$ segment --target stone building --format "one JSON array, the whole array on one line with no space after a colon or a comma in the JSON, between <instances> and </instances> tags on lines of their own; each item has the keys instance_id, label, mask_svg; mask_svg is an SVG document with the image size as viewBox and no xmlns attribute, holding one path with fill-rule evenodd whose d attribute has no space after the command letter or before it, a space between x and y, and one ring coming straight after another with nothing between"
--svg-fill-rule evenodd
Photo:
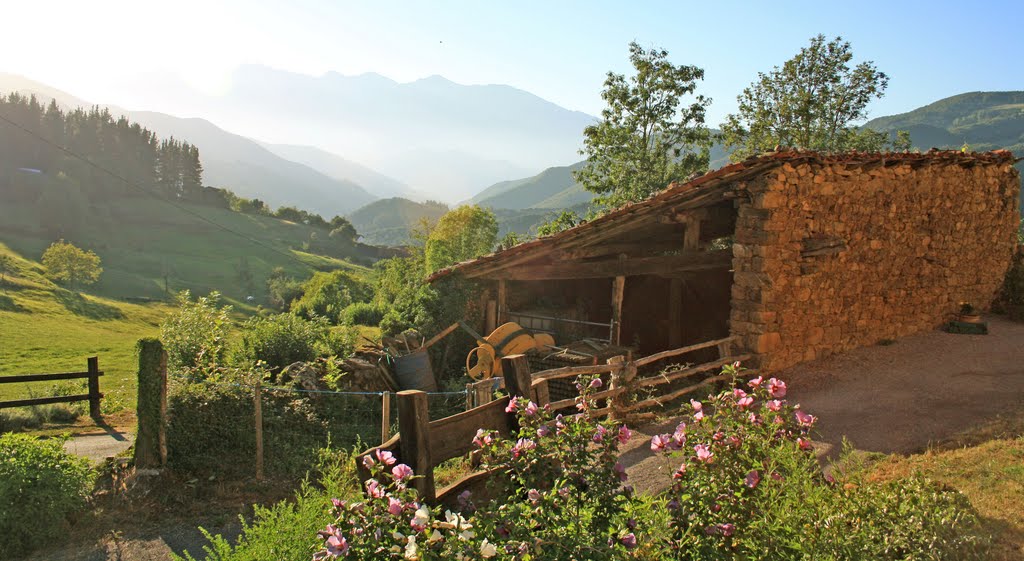
<instances>
[{"instance_id":1,"label":"stone building","mask_svg":"<svg viewBox=\"0 0 1024 561\"><path fill-rule=\"evenodd\" d=\"M763 369L773 371L804 361L937 327L952 318L963 301L985 310L998 291L1015 250L1020 181L1010 152L849 153L833 155L781 150L732 164L571 229L436 272L430 282L455 274L483 282L484 330L510 319L569 338L591 337L631 346L645 354L729 335L737 336Z\"/></svg>"}]
</instances>

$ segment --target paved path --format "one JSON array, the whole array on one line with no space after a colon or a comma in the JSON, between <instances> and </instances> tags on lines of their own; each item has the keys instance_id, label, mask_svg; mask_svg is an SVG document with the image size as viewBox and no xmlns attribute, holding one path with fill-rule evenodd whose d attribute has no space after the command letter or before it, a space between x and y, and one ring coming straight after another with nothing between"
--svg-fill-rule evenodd
<instances>
[{"instance_id":1,"label":"paved path","mask_svg":"<svg viewBox=\"0 0 1024 561\"><path fill-rule=\"evenodd\" d=\"M73 437L64 443L64 448L69 452L87 458L94 464L100 463L107 458L114 456L128 449L134 443L134 434L123 432L112 429L105 431L99 429L95 432L80 434Z\"/></svg>"},{"instance_id":2,"label":"paved path","mask_svg":"<svg viewBox=\"0 0 1024 561\"><path fill-rule=\"evenodd\" d=\"M1000 317L989 316L990 335L959 335L936 331L919 334L898 340L894 345L865 347L823 360L801 364L777 374L789 385L789 399L819 418L818 451L827 459L838 455L844 435L858 450L886 453L914 453L1001 415L1024 412L1024 324L1011 322ZM657 491L667 488L678 462L650 453L649 444L651 435L672 431L678 421L673 420L657 425L641 427L624 452L623 459L632 482L638 490Z\"/></svg>"}]
</instances>

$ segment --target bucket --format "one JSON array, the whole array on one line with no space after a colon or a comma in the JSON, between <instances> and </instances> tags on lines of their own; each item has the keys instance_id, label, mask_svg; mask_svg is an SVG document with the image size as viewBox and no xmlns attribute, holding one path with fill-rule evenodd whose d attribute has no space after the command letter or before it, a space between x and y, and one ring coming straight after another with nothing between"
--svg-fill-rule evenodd
<instances>
[{"instance_id":1,"label":"bucket","mask_svg":"<svg viewBox=\"0 0 1024 561\"><path fill-rule=\"evenodd\" d=\"M419 390L427 392L437 391L437 386L427 351L420 350L407 355L395 357L395 372L398 385L403 390Z\"/></svg>"}]
</instances>

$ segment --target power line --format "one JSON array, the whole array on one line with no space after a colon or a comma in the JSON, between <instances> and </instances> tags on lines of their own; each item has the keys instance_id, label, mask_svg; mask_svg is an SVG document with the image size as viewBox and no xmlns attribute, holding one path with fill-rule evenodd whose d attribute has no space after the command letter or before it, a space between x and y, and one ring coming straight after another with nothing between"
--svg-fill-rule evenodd
<instances>
[{"instance_id":1,"label":"power line","mask_svg":"<svg viewBox=\"0 0 1024 561\"><path fill-rule=\"evenodd\" d=\"M257 239L218 223L169 199L165 198L109 169L108 169L73 151L44 137L1 114L0 120L78 160L117 179L159 201L167 204L182 212L224 231L231 233L254 244L293 261L315 272L316 268L291 254L273 247Z\"/></svg>"}]
</instances>

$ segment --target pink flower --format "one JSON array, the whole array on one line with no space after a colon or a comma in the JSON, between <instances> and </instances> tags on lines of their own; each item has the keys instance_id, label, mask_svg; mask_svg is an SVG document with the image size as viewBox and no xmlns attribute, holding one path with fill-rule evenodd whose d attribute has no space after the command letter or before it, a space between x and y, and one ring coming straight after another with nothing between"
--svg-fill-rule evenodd
<instances>
[{"instance_id":1,"label":"pink flower","mask_svg":"<svg viewBox=\"0 0 1024 561\"><path fill-rule=\"evenodd\" d=\"M392 473L396 480L400 481L405 479L413 475L413 471L410 467L405 464L399 464L392 468Z\"/></svg>"},{"instance_id":2,"label":"pink flower","mask_svg":"<svg viewBox=\"0 0 1024 561\"><path fill-rule=\"evenodd\" d=\"M745 477L744 483L747 487L752 489L757 487L761 479L759 472L756 470L751 470Z\"/></svg>"},{"instance_id":3,"label":"pink flower","mask_svg":"<svg viewBox=\"0 0 1024 561\"><path fill-rule=\"evenodd\" d=\"M690 403L692 407L695 412L700 412L702 409L702 403L699 401L691 399Z\"/></svg>"},{"instance_id":4,"label":"pink flower","mask_svg":"<svg viewBox=\"0 0 1024 561\"><path fill-rule=\"evenodd\" d=\"M815 423L817 419L812 415L806 413L801 410L797 409L794 413L797 420L800 425L807 426L811 426Z\"/></svg>"},{"instance_id":5,"label":"pink flower","mask_svg":"<svg viewBox=\"0 0 1024 561\"><path fill-rule=\"evenodd\" d=\"M737 399L741 399L747 396L747 393L743 390L739 388L735 388L733 391L733 396Z\"/></svg>"},{"instance_id":6,"label":"pink flower","mask_svg":"<svg viewBox=\"0 0 1024 561\"><path fill-rule=\"evenodd\" d=\"M718 441L722 441L725 436L725 434L721 431L717 431L712 435L712 439L717 442Z\"/></svg>"},{"instance_id":7,"label":"pink flower","mask_svg":"<svg viewBox=\"0 0 1024 561\"><path fill-rule=\"evenodd\" d=\"M767 404L768 409L772 411L776 411L776 412L780 410L783 404L783 402L779 400L769 400Z\"/></svg>"},{"instance_id":8,"label":"pink flower","mask_svg":"<svg viewBox=\"0 0 1024 561\"><path fill-rule=\"evenodd\" d=\"M539 410L538 406L533 402L529 401L525 407L524 412L526 416L533 416L537 414Z\"/></svg>"},{"instance_id":9,"label":"pink flower","mask_svg":"<svg viewBox=\"0 0 1024 561\"><path fill-rule=\"evenodd\" d=\"M530 489L527 494L529 500L532 504L536 504L540 500L541 496L540 492L535 489Z\"/></svg>"},{"instance_id":10,"label":"pink flower","mask_svg":"<svg viewBox=\"0 0 1024 561\"><path fill-rule=\"evenodd\" d=\"M731 445L737 448L739 448L741 444L741 440L738 436L734 435L729 435L728 439Z\"/></svg>"},{"instance_id":11,"label":"pink flower","mask_svg":"<svg viewBox=\"0 0 1024 561\"><path fill-rule=\"evenodd\" d=\"M665 449L669 444L670 439L670 435L665 434L663 435L656 435L652 438L650 446L651 450L655 452L661 451Z\"/></svg>"},{"instance_id":12,"label":"pink flower","mask_svg":"<svg viewBox=\"0 0 1024 561\"><path fill-rule=\"evenodd\" d=\"M510 399L505 411L508 413L513 413L517 410L518 406L518 396L514 396Z\"/></svg>"},{"instance_id":13,"label":"pink flower","mask_svg":"<svg viewBox=\"0 0 1024 561\"><path fill-rule=\"evenodd\" d=\"M672 435L669 445L672 449L679 449L686 444L686 435L685 431L686 430L681 430L678 426L676 430ZM680 426L685 429L685 425L681 424Z\"/></svg>"},{"instance_id":14,"label":"pink flower","mask_svg":"<svg viewBox=\"0 0 1024 561\"><path fill-rule=\"evenodd\" d=\"M673 475L673 479L681 479L685 475L687 468L686 462L683 462Z\"/></svg>"},{"instance_id":15,"label":"pink flower","mask_svg":"<svg viewBox=\"0 0 1024 561\"><path fill-rule=\"evenodd\" d=\"M727 537L733 535L735 528L734 524L728 523L724 523L726 524L721 524L717 525L717 528L722 535Z\"/></svg>"},{"instance_id":16,"label":"pink flower","mask_svg":"<svg viewBox=\"0 0 1024 561\"><path fill-rule=\"evenodd\" d=\"M346 555L349 549L349 545L346 539L342 536L336 534L329 537L326 542L326 546L328 554L335 557Z\"/></svg>"},{"instance_id":17,"label":"pink flower","mask_svg":"<svg viewBox=\"0 0 1024 561\"><path fill-rule=\"evenodd\" d=\"M626 425L622 425L618 432L618 440L620 444L625 444L629 441L632 436L632 432Z\"/></svg>"},{"instance_id":18,"label":"pink flower","mask_svg":"<svg viewBox=\"0 0 1024 561\"><path fill-rule=\"evenodd\" d=\"M704 414L702 411L698 411L694 414L694 418L695 422L699 422L704 418Z\"/></svg>"},{"instance_id":19,"label":"pink flower","mask_svg":"<svg viewBox=\"0 0 1024 561\"><path fill-rule=\"evenodd\" d=\"M617 476L620 482L624 482L628 480L628 476L625 467L621 462L617 462L613 467L613 471Z\"/></svg>"},{"instance_id":20,"label":"pink flower","mask_svg":"<svg viewBox=\"0 0 1024 561\"><path fill-rule=\"evenodd\" d=\"M384 495L384 490L376 479L370 479L366 481L367 493L373 498L382 498Z\"/></svg>"},{"instance_id":21,"label":"pink flower","mask_svg":"<svg viewBox=\"0 0 1024 561\"><path fill-rule=\"evenodd\" d=\"M607 429L603 426L599 425L596 430L592 438L593 442L598 443L603 442L604 438L607 433Z\"/></svg>"},{"instance_id":22,"label":"pink flower","mask_svg":"<svg viewBox=\"0 0 1024 561\"><path fill-rule=\"evenodd\" d=\"M363 464L366 469L371 469L376 463L371 455L363 456L362 461Z\"/></svg>"},{"instance_id":23,"label":"pink flower","mask_svg":"<svg viewBox=\"0 0 1024 561\"><path fill-rule=\"evenodd\" d=\"M749 386L753 388L758 388L761 384L763 381L763 376L758 376L758 377L751 379L748 383Z\"/></svg>"},{"instance_id":24,"label":"pink flower","mask_svg":"<svg viewBox=\"0 0 1024 561\"><path fill-rule=\"evenodd\" d=\"M785 397L787 390L786 384L782 381L775 378L770 378L768 382L768 387L769 393L772 397L777 398Z\"/></svg>"},{"instance_id":25,"label":"pink flower","mask_svg":"<svg viewBox=\"0 0 1024 561\"><path fill-rule=\"evenodd\" d=\"M402 513L403 507L402 502L392 497L389 497L387 511L393 515L398 515Z\"/></svg>"},{"instance_id":26,"label":"pink flower","mask_svg":"<svg viewBox=\"0 0 1024 561\"><path fill-rule=\"evenodd\" d=\"M570 489L567 487L563 487L558 490L559 497L560 495L563 499L568 497L570 493Z\"/></svg>"},{"instance_id":27,"label":"pink flower","mask_svg":"<svg viewBox=\"0 0 1024 561\"><path fill-rule=\"evenodd\" d=\"M797 443L800 450L809 450L813 448L809 439L802 438L798 438Z\"/></svg>"},{"instance_id":28,"label":"pink flower","mask_svg":"<svg viewBox=\"0 0 1024 561\"><path fill-rule=\"evenodd\" d=\"M750 423L755 425L759 425L762 423L762 419L755 413L751 412L748 416L748 419Z\"/></svg>"},{"instance_id":29,"label":"pink flower","mask_svg":"<svg viewBox=\"0 0 1024 561\"><path fill-rule=\"evenodd\" d=\"M526 451L536 449L536 444L533 440L524 438L520 438L513 447L512 451L514 458L518 458L526 452Z\"/></svg>"},{"instance_id":30,"label":"pink flower","mask_svg":"<svg viewBox=\"0 0 1024 561\"><path fill-rule=\"evenodd\" d=\"M538 437L545 437L549 435L550 434L550 430L547 425L543 425L538 428L536 432L537 432Z\"/></svg>"},{"instance_id":31,"label":"pink flower","mask_svg":"<svg viewBox=\"0 0 1024 561\"><path fill-rule=\"evenodd\" d=\"M621 543L628 549L634 549L637 545L637 540L635 534L631 532L621 538Z\"/></svg>"},{"instance_id":32,"label":"pink flower","mask_svg":"<svg viewBox=\"0 0 1024 561\"><path fill-rule=\"evenodd\" d=\"M737 401L737 406L742 410L748 407L753 404L754 398L749 396L745 396Z\"/></svg>"},{"instance_id":33,"label":"pink flower","mask_svg":"<svg viewBox=\"0 0 1024 561\"><path fill-rule=\"evenodd\" d=\"M482 447L491 445L493 441L493 438L488 431L486 431L483 429L478 429L475 437L472 442L477 446L482 448Z\"/></svg>"},{"instance_id":34,"label":"pink flower","mask_svg":"<svg viewBox=\"0 0 1024 561\"><path fill-rule=\"evenodd\" d=\"M709 463L713 460L713 454L710 450L707 445L700 444L700 445L693 446L698 460L702 462Z\"/></svg>"},{"instance_id":35,"label":"pink flower","mask_svg":"<svg viewBox=\"0 0 1024 561\"><path fill-rule=\"evenodd\" d=\"M394 465L397 461L392 452L386 450L376 449L375 454L378 460L388 466Z\"/></svg>"},{"instance_id":36,"label":"pink flower","mask_svg":"<svg viewBox=\"0 0 1024 561\"><path fill-rule=\"evenodd\" d=\"M595 378L590 382L589 387L592 389L597 389L602 387L603 383L601 379L599 378Z\"/></svg>"}]
</instances>

